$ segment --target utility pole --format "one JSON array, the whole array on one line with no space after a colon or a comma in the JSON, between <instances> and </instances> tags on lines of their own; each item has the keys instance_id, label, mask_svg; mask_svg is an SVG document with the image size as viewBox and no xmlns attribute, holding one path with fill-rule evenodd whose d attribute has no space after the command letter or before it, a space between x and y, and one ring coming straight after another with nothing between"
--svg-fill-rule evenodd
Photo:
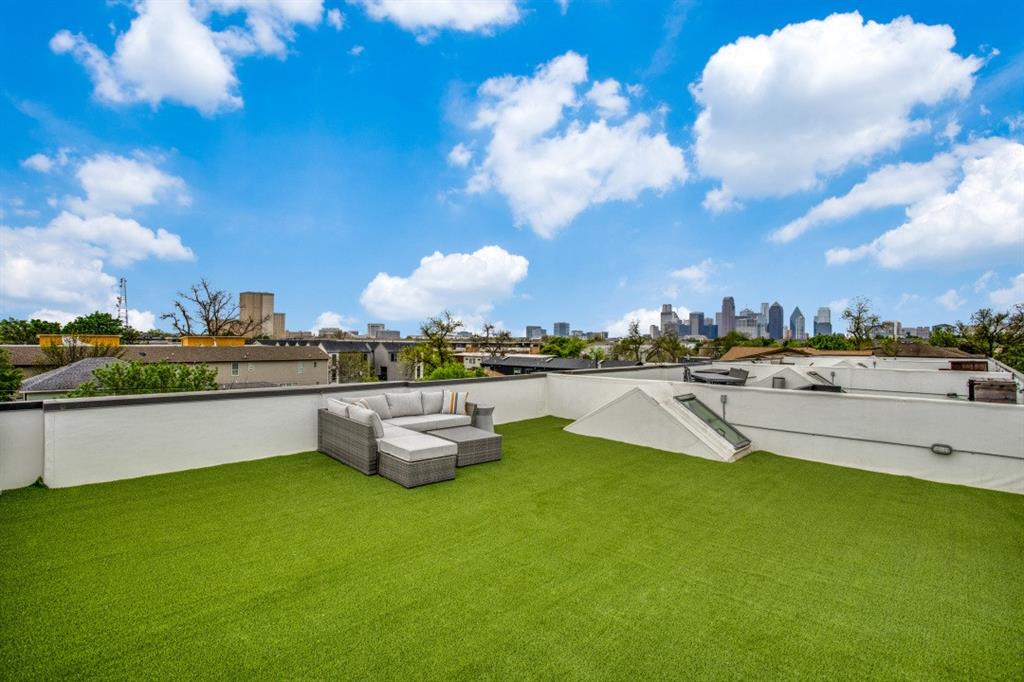
<instances>
[{"instance_id":1,"label":"utility pole","mask_svg":"<svg viewBox=\"0 0 1024 682\"><path fill-rule=\"evenodd\" d=\"M118 282L119 288L119 293L117 297L117 317L126 327L129 326L128 313L127 288L127 279L124 277L120 277Z\"/></svg>"}]
</instances>

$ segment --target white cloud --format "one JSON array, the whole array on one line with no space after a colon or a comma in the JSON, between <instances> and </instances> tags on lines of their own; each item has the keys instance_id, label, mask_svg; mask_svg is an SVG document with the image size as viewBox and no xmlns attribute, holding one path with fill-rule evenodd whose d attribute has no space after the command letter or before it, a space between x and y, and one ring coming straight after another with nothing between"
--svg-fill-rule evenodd
<instances>
[{"instance_id":1,"label":"white cloud","mask_svg":"<svg viewBox=\"0 0 1024 682\"><path fill-rule=\"evenodd\" d=\"M1009 288L994 290L989 294L989 301L994 305L1008 308L1019 303L1024 303L1024 272L1014 277Z\"/></svg>"},{"instance_id":2,"label":"white cloud","mask_svg":"<svg viewBox=\"0 0 1024 682\"><path fill-rule=\"evenodd\" d=\"M992 270L988 270L981 275L974 283L973 288L975 293L979 293L987 289L991 281L996 277L996 273Z\"/></svg>"},{"instance_id":3,"label":"white cloud","mask_svg":"<svg viewBox=\"0 0 1024 682\"><path fill-rule=\"evenodd\" d=\"M1010 132L1014 133L1020 130L1024 130L1024 112L1019 112L1013 115L1005 117L1004 120Z\"/></svg>"},{"instance_id":4,"label":"white cloud","mask_svg":"<svg viewBox=\"0 0 1024 682\"><path fill-rule=\"evenodd\" d=\"M561 14L564 15L567 13L570 2L570 0L555 0L559 7Z\"/></svg>"},{"instance_id":5,"label":"white cloud","mask_svg":"<svg viewBox=\"0 0 1024 682\"><path fill-rule=\"evenodd\" d=\"M842 298L836 299L829 302L828 306L833 315L841 315L841 313L849 307L850 300L847 296Z\"/></svg>"},{"instance_id":6,"label":"white cloud","mask_svg":"<svg viewBox=\"0 0 1024 682\"><path fill-rule=\"evenodd\" d=\"M347 52L352 56L360 56L364 51L364 46L360 45L355 45Z\"/></svg>"},{"instance_id":7,"label":"white cloud","mask_svg":"<svg viewBox=\"0 0 1024 682\"><path fill-rule=\"evenodd\" d=\"M142 311L134 309L128 309L128 325L135 329L144 332L157 328L156 317L154 313L148 310Z\"/></svg>"},{"instance_id":8,"label":"white cloud","mask_svg":"<svg viewBox=\"0 0 1024 682\"><path fill-rule=\"evenodd\" d=\"M458 167L467 167L472 159L472 152L464 143L457 143L450 151L446 159L450 165Z\"/></svg>"},{"instance_id":9,"label":"white cloud","mask_svg":"<svg viewBox=\"0 0 1024 682\"><path fill-rule=\"evenodd\" d=\"M703 208L714 214L719 214L740 209L744 206L733 197L730 191L725 188L716 188L710 190L706 193L702 203Z\"/></svg>"},{"instance_id":10,"label":"white cloud","mask_svg":"<svg viewBox=\"0 0 1024 682\"><path fill-rule=\"evenodd\" d=\"M950 141L954 141L955 139L960 133L962 129L961 126L955 117L952 117L947 123L942 133L943 137Z\"/></svg>"},{"instance_id":11,"label":"white cloud","mask_svg":"<svg viewBox=\"0 0 1024 682\"><path fill-rule=\"evenodd\" d=\"M629 108L629 100L621 94L621 86L617 80L610 78L603 81L595 81L585 97L595 104L603 117L616 118L626 115Z\"/></svg>"},{"instance_id":12,"label":"white cloud","mask_svg":"<svg viewBox=\"0 0 1024 682\"><path fill-rule=\"evenodd\" d=\"M322 16L322 0L204 0L193 5L185 0L142 0L133 7L138 14L126 31L118 35L113 54L109 56L82 35L61 29L50 41L50 49L57 54L69 53L86 68L94 84L94 94L99 100L111 104L149 103L154 108L165 100L193 107L208 115L241 107L243 102L239 94L234 59L254 54L269 54L284 58L288 44L295 38L295 25L317 26ZM222 15L218 23L235 21L240 14L244 16L244 27L231 22L221 30L214 30L209 24L214 13Z\"/></svg>"},{"instance_id":13,"label":"white cloud","mask_svg":"<svg viewBox=\"0 0 1024 682\"><path fill-rule=\"evenodd\" d=\"M171 196L181 205L188 205L191 201L182 178L167 174L145 159L135 159L109 154L97 154L85 162L77 169L76 175L87 195L85 199L71 198L68 205L77 212L86 215L114 212L128 213L138 206L149 206Z\"/></svg>"},{"instance_id":14,"label":"white cloud","mask_svg":"<svg viewBox=\"0 0 1024 682\"><path fill-rule=\"evenodd\" d=\"M182 243L181 237L162 228L151 229L134 220L98 210L102 207L130 208L139 203L146 203L150 197L146 192L129 196L107 193L102 188L98 195L102 200L97 204L91 203L92 193L88 193L89 199L68 202L90 210L64 210L43 227L14 227L0 224L0 296L16 305L33 306L60 313L77 314L110 309L115 296L116 278L104 270L107 263L120 267L151 258L163 260L192 260L194 253ZM172 183L176 191L185 192L184 183ZM79 180L84 184L89 174L79 174ZM161 192L155 192L154 201L160 198Z\"/></svg>"},{"instance_id":15,"label":"white cloud","mask_svg":"<svg viewBox=\"0 0 1024 682\"><path fill-rule=\"evenodd\" d=\"M326 15L327 23L337 31L341 31L344 25L344 16L340 10L336 8L332 8L327 11Z\"/></svg>"},{"instance_id":16,"label":"white cloud","mask_svg":"<svg viewBox=\"0 0 1024 682\"><path fill-rule=\"evenodd\" d=\"M72 313L66 311L51 309L39 309L28 315L28 319L37 319L45 321L57 322L64 326L79 316L78 314Z\"/></svg>"},{"instance_id":17,"label":"white cloud","mask_svg":"<svg viewBox=\"0 0 1024 682\"><path fill-rule=\"evenodd\" d=\"M629 326L632 321L638 321L641 334L647 334L651 325L661 326L660 308L639 308L627 312L617 319L607 320L604 326L611 336L625 336L628 332ZM690 310L684 307L674 306L675 311L681 319L689 316Z\"/></svg>"},{"instance_id":18,"label":"white cloud","mask_svg":"<svg viewBox=\"0 0 1024 682\"><path fill-rule=\"evenodd\" d=\"M828 264L841 264L871 256L884 268L900 268L912 266L961 265L1011 258L1024 246L1024 144L1003 140L990 140L973 148L974 153L962 161L963 178L955 189L922 198L907 209L907 222L885 233L873 241L854 248L834 248L825 253Z\"/></svg>"},{"instance_id":19,"label":"white cloud","mask_svg":"<svg viewBox=\"0 0 1024 682\"><path fill-rule=\"evenodd\" d=\"M54 166L54 162L47 156L41 153L36 153L25 159L21 163L22 166L29 169L44 173L48 173Z\"/></svg>"},{"instance_id":20,"label":"white cloud","mask_svg":"<svg viewBox=\"0 0 1024 682\"><path fill-rule=\"evenodd\" d=\"M485 157L466 186L469 192L481 192L494 188L508 199L518 224L529 224L538 235L549 239L591 205L614 201L633 200L646 189L666 190L684 181L687 173L681 149L672 146L663 132L652 132L652 119L641 112L614 126L602 119L586 121L578 117L578 88L587 82L587 59L570 51L539 67L532 77L505 76L488 79L479 89L481 102L472 127L490 132Z\"/></svg>"},{"instance_id":21,"label":"white cloud","mask_svg":"<svg viewBox=\"0 0 1024 682\"><path fill-rule=\"evenodd\" d=\"M951 97L965 97L973 86L973 74L984 62L974 56L963 58L951 50L956 40L951 27L919 24L904 16L886 24L865 22L857 12L787 26L768 35L744 37L718 50L706 64L700 80L690 88L701 109L695 124L695 154L701 175L722 180L722 187L737 197L779 196L816 187L822 178L884 151L895 149L906 137L930 128L929 120L912 118L912 112Z\"/></svg>"},{"instance_id":22,"label":"white cloud","mask_svg":"<svg viewBox=\"0 0 1024 682\"><path fill-rule=\"evenodd\" d=\"M901 295L899 300L895 306L896 309L901 309L905 306L911 303L915 303L921 299L921 296L917 294L903 292Z\"/></svg>"},{"instance_id":23,"label":"white cloud","mask_svg":"<svg viewBox=\"0 0 1024 682\"><path fill-rule=\"evenodd\" d=\"M352 0L364 7L368 15L376 21L389 20L405 30L415 34L420 42L428 42L441 30L451 30L465 32L475 32L490 36L495 29L517 23L522 16L516 0L491 0L484 2L477 0L433 0L429 2L401 0Z\"/></svg>"},{"instance_id":24,"label":"white cloud","mask_svg":"<svg viewBox=\"0 0 1024 682\"><path fill-rule=\"evenodd\" d=\"M529 263L525 257L513 254L498 246L485 246L470 254L456 253L446 255L438 252L423 258L417 268L408 276L395 276L382 272L377 274L361 294L360 303L374 316L389 320L407 320L422 319L446 309L468 310L470 314L482 314L490 310L494 302L511 297L516 284L526 277Z\"/></svg>"},{"instance_id":25,"label":"white cloud","mask_svg":"<svg viewBox=\"0 0 1024 682\"><path fill-rule=\"evenodd\" d=\"M958 309L965 301L959 294L956 289L949 289L943 294L934 299L950 311Z\"/></svg>"},{"instance_id":26,"label":"white cloud","mask_svg":"<svg viewBox=\"0 0 1024 682\"><path fill-rule=\"evenodd\" d=\"M715 266L713 259L707 258L699 263L688 266L672 272L671 276L686 283L690 288L696 291L703 292L709 289L709 279L714 272Z\"/></svg>"},{"instance_id":27,"label":"white cloud","mask_svg":"<svg viewBox=\"0 0 1024 682\"><path fill-rule=\"evenodd\" d=\"M323 328L352 328L357 322L356 318L331 311L324 311L318 315L311 330L313 333L317 333Z\"/></svg>"},{"instance_id":28,"label":"white cloud","mask_svg":"<svg viewBox=\"0 0 1024 682\"><path fill-rule=\"evenodd\" d=\"M979 107L979 111L980 115L985 116L987 116L991 114L991 112L988 107L984 104L980 104Z\"/></svg>"}]
</instances>

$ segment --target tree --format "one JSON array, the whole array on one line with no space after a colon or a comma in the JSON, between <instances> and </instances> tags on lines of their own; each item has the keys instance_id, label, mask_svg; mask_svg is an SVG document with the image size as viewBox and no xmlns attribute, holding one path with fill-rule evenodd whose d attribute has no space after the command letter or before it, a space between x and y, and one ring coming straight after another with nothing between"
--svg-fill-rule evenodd
<instances>
[{"instance_id":1,"label":"tree","mask_svg":"<svg viewBox=\"0 0 1024 682\"><path fill-rule=\"evenodd\" d=\"M482 368L477 368L473 370L467 369L462 363L456 362L452 362L447 364L436 367L428 374L423 377L423 381L448 380L487 376L486 373Z\"/></svg>"},{"instance_id":2,"label":"tree","mask_svg":"<svg viewBox=\"0 0 1024 682\"><path fill-rule=\"evenodd\" d=\"M52 369L70 364L84 358L93 357L119 357L124 354L125 349L121 347L107 344L85 344L73 338L69 338L60 343L45 345L40 347L42 355L36 364L45 369Z\"/></svg>"},{"instance_id":3,"label":"tree","mask_svg":"<svg viewBox=\"0 0 1024 682\"><path fill-rule=\"evenodd\" d=\"M415 375L416 368L419 367L424 375L428 373L438 366L437 360L432 348L423 343L413 345L404 347L399 353L398 358L400 363L407 368L408 374Z\"/></svg>"},{"instance_id":4,"label":"tree","mask_svg":"<svg viewBox=\"0 0 1024 682\"><path fill-rule=\"evenodd\" d=\"M997 349L1005 342L1006 333L1009 328L1010 313L1006 312L995 313L990 308L983 308L972 314L970 320L970 326L958 321L957 328L963 343L969 345L974 352L982 353L988 357L995 357Z\"/></svg>"},{"instance_id":5,"label":"tree","mask_svg":"<svg viewBox=\"0 0 1024 682\"><path fill-rule=\"evenodd\" d=\"M80 316L65 325L62 331L67 335L121 335L124 329L123 321L107 313L97 311L87 315Z\"/></svg>"},{"instance_id":6,"label":"tree","mask_svg":"<svg viewBox=\"0 0 1024 682\"><path fill-rule=\"evenodd\" d=\"M646 343L644 336L640 333L638 320L632 320L629 324L627 335L617 341L612 350L613 357L643 362L643 350Z\"/></svg>"},{"instance_id":7,"label":"tree","mask_svg":"<svg viewBox=\"0 0 1024 682\"><path fill-rule=\"evenodd\" d=\"M541 353L566 358L574 358L579 357L588 344L580 338L572 337L553 337L541 346Z\"/></svg>"},{"instance_id":8,"label":"tree","mask_svg":"<svg viewBox=\"0 0 1024 682\"><path fill-rule=\"evenodd\" d=\"M204 364L193 365L162 362L148 364L134 361L129 363L121 362L113 362L93 370L94 379L84 383L67 395L71 397L88 397L92 396L138 394L217 390L217 370Z\"/></svg>"},{"instance_id":9,"label":"tree","mask_svg":"<svg viewBox=\"0 0 1024 682\"><path fill-rule=\"evenodd\" d=\"M496 356L502 353L504 349L512 344L511 332L504 330L497 331L494 325L486 322L483 326L484 335L477 337L476 341L479 347L485 352L492 357Z\"/></svg>"},{"instance_id":10,"label":"tree","mask_svg":"<svg viewBox=\"0 0 1024 682\"><path fill-rule=\"evenodd\" d=\"M857 350L869 343L874 334L881 326L881 321L878 315L872 311L870 298L858 297L842 312L842 319L847 320L849 333L853 338L854 345Z\"/></svg>"},{"instance_id":11,"label":"tree","mask_svg":"<svg viewBox=\"0 0 1024 682\"><path fill-rule=\"evenodd\" d=\"M820 350L853 350L854 346L850 339L841 334L819 334L807 340L806 346Z\"/></svg>"},{"instance_id":12,"label":"tree","mask_svg":"<svg viewBox=\"0 0 1024 682\"><path fill-rule=\"evenodd\" d=\"M600 364L606 360L608 356L603 348L593 346L588 348L581 353L581 357L590 359Z\"/></svg>"},{"instance_id":13,"label":"tree","mask_svg":"<svg viewBox=\"0 0 1024 682\"><path fill-rule=\"evenodd\" d=\"M675 362L687 354L687 350L676 334L665 334L654 340L651 345L646 357L648 362Z\"/></svg>"},{"instance_id":14,"label":"tree","mask_svg":"<svg viewBox=\"0 0 1024 682\"><path fill-rule=\"evenodd\" d=\"M374 373L372 364L366 357L364 353L358 352L338 353L336 367L338 383L373 382L380 380Z\"/></svg>"},{"instance_id":15,"label":"tree","mask_svg":"<svg viewBox=\"0 0 1024 682\"><path fill-rule=\"evenodd\" d=\"M0 321L0 343L6 344L33 345L38 343L38 334L61 334L61 325L57 322L51 322L37 319L21 320L10 317Z\"/></svg>"},{"instance_id":16,"label":"tree","mask_svg":"<svg viewBox=\"0 0 1024 682\"><path fill-rule=\"evenodd\" d=\"M11 364L9 353L4 349L0 349L0 400L10 400L13 395L17 392L21 384L22 378L22 372Z\"/></svg>"},{"instance_id":17,"label":"tree","mask_svg":"<svg viewBox=\"0 0 1024 682\"><path fill-rule=\"evenodd\" d=\"M455 333L463 327L462 321L452 316L450 312L446 310L438 317L427 318L429 319L420 326L422 336L426 337L425 344L431 349L433 357L431 358L433 365L430 369L434 367L447 364L453 361L454 357L450 339Z\"/></svg>"},{"instance_id":18,"label":"tree","mask_svg":"<svg viewBox=\"0 0 1024 682\"><path fill-rule=\"evenodd\" d=\"M958 347L961 340L956 332L946 327L937 327L932 330L928 340L930 345L938 347Z\"/></svg>"},{"instance_id":19,"label":"tree","mask_svg":"<svg viewBox=\"0 0 1024 682\"><path fill-rule=\"evenodd\" d=\"M161 314L161 320L168 320L179 335L207 335L211 336L228 335L246 336L262 328L262 325L271 319L271 314L259 319L238 320L239 308L234 295L227 291L213 288L205 277L197 284L193 284L187 292L177 292L178 299L173 302L174 311Z\"/></svg>"}]
</instances>

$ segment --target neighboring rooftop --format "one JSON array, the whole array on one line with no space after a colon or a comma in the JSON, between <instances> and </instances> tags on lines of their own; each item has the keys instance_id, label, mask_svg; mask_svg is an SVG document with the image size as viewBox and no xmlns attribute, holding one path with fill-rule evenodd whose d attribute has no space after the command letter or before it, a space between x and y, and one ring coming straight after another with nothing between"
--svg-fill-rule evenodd
<instances>
[{"instance_id":1,"label":"neighboring rooftop","mask_svg":"<svg viewBox=\"0 0 1024 682\"><path fill-rule=\"evenodd\" d=\"M83 383L93 379L93 370L119 360L114 357L91 357L82 359L64 366L50 370L26 379L22 382L19 392L24 394L39 393L47 393L74 390Z\"/></svg>"},{"instance_id":2,"label":"neighboring rooftop","mask_svg":"<svg viewBox=\"0 0 1024 682\"><path fill-rule=\"evenodd\" d=\"M986 679L1018 676L1024 630L1023 497L754 453L731 465L566 433L565 420L542 418L498 427L505 439L503 461L458 470L458 481L408 491L380 477L367 477L316 452L70 489L27 488L0 494L1 670L28 679L91 677L215 678L254 675L267 678L450 678L650 679L686 676L805 679Z\"/></svg>"},{"instance_id":3,"label":"neighboring rooftop","mask_svg":"<svg viewBox=\"0 0 1024 682\"><path fill-rule=\"evenodd\" d=\"M762 347L734 346L720 357L720 361L750 360L758 358L793 356L793 357L818 357L861 356L868 357L882 354L873 350L821 350L806 346L798 347ZM922 358L982 358L985 356L976 356L954 348L943 348L924 343L901 343L895 357Z\"/></svg>"}]
</instances>

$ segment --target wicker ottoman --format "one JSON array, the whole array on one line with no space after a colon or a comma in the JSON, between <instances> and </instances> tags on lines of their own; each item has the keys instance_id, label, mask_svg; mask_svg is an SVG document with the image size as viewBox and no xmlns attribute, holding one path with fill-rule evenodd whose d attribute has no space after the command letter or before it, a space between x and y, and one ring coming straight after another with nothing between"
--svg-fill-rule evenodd
<instances>
[{"instance_id":1,"label":"wicker ottoman","mask_svg":"<svg viewBox=\"0 0 1024 682\"><path fill-rule=\"evenodd\" d=\"M378 441L379 458L377 472L382 477L391 480L407 488L448 480L455 479L456 458L457 448L455 444L426 434L411 432L406 435L386 436Z\"/></svg>"},{"instance_id":2,"label":"wicker ottoman","mask_svg":"<svg viewBox=\"0 0 1024 682\"><path fill-rule=\"evenodd\" d=\"M431 431L427 434L453 442L457 445L457 466L461 467L491 461L500 460L502 456L502 436L498 434L471 426L465 426Z\"/></svg>"}]
</instances>

